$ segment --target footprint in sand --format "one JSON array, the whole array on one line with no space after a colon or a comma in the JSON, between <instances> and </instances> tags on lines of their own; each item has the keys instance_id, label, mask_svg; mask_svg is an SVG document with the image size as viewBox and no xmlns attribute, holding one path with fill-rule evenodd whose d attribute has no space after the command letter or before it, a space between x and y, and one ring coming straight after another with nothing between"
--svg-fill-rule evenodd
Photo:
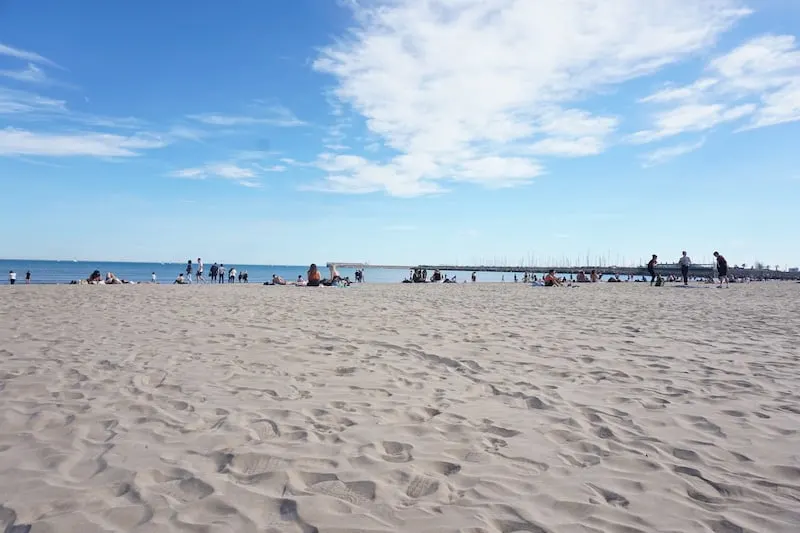
<instances>
[{"instance_id":1,"label":"footprint in sand","mask_svg":"<svg viewBox=\"0 0 800 533\"><path fill-rule=\"evenodd\" d=\"M278 426L274 421L267 419L263 419L259 420L256 420L250 423L249 431L250 431L252 437L256 440L262 441L274 439L280 437L280 432Z\"/></svg>"},{"instance_id":2,"label":"footprint in sand","mask_svg":"<svg viewBox=\"0 0 800 533\"><path fill-rule=\"evenodd\" d=\"M623 507L627 507L630 503L628 499L623 496L619 494L590 483L586 483L589 487L603 497L606 503L614 506Z\"/></svg>"},{"instance_id":3,"label":"footprint in sand","mask_svg":"<svg viewBox=\"0 0 800 533\"><path fill-rule=\"evenodd\" d=\"M411 479L405 493L410 497L415 499L433 494L439 489L439 482L431 477L423 475L416 475Z\"/></svg>"},{"instance_id":4,"label":"footprint in sand","mask_svg":"<svg viewBox=\"0 0 800 533\"><path fill-rule=\"evenodd\" d=\"M264 454L252 453L243 454L233 455L228 469L231 474L243 477L249 477L286 470L290 465L288 460Z\"/></svg>"},{"instance_id":5,"label":"footprint in sand","mask_svg":"<svg viewBox=\"0 0 800 533\"><path fill-rule=\"evenodd\" d=\"M393 441L381 441L381 445L385 453L382 458L388 462L399 463L408 462L412 460L411 450L413 449L413 446L409 444Z\"/></svg>"},{"instance_id":6,"label":"footprint in sand","mask_svg":"<svg viewBox=\"0 0 800 533\"><path fill-rule=\"evenodd\" d=\"M177 468L173 468L162 471L157 470L151 471L149 476L153 482L149 488L154 492L180 503L188 503L197 501L207 497L213 493L214 489L210 485L195 477L189 472L185 470Z\"/></svg>"},{"instance_id":7,"label":"footprint in sand","mask_svg":"<svg viewBox=\"0 0 800 533\"><path fill-rule=\"evenodd\" d=\"M338 480L323 481L312 485L309 489L313 492L333 497L345 501L354 505L364 505L373 501L375 497L375 484L369 481L343 482Z\"/></svg>"}]
</instances>

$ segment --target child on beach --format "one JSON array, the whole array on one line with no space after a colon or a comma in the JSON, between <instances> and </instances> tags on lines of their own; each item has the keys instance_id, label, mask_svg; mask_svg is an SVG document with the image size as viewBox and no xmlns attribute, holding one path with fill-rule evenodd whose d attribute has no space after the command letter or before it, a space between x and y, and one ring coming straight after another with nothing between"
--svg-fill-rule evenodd
<instances>
[{"instance_id":1,"label":"child on beach","mask_svg":"<svg viewBox=\"0 0 800 533\"><path fill-rule=\"evenodd\" d=\"M16 282L16 273L12 270L10 270L9 273L9 283L10 285L14 285Z\"/></svg>"},{"instance_id":2,"label":"child on beach","mask_svg":"<svg viewBox=\"0 0 800 533\"><path fill-rule=\"evenodd\" d=\"M151 283L155 284L156 282L157 284L157 277L155 272L152 272L151 277Z\"/></svg>"},{"instance_id":3,"label":"child on beach","mask_svg":"<svg viewBox=\"0 0 800 533\"><path fill-rule=\"evenodd\" d=\"M25 277L26 285L29 285L31 281L31 274L30 270L28 270Z\"/></svg>"}]
</instances>

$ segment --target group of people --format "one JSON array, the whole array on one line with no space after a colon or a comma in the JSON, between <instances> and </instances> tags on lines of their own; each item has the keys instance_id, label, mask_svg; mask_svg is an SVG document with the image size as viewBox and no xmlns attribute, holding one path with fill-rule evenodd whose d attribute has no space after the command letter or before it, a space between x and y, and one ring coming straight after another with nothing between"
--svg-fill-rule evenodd
<instances>
[{"instance_id":1,"label":"group of people","mask_svg":"<svg viewBox=\"0 0 800 533\"><path fill-rule=\"evenodd\" d=\"M729 286L728 269L728 261L717 250L713 254L715 259L717 276L719 283L718 287L722 287L724 282L725 286ZM650 285L663 285L663 277L654 270L658 264L658 256L654 253L647 265L648 272L651 277ZM684 285L688 285L689 277L689 270L692 262L686 251L683 251L678 263L679 264Z\"/></svg>"},{"instance_id":2,"label":"group of people","mask_svg":"<svg viewBox=\"0 0 800 533\"><path fill-rule=\"evenodd\" d=\"M225 264L218 264L215 262L210 268L210 277L209 281L212 283L225 283L227 277L228 283L234 283L238 280L239 283L249 283L247 270L237 273L236 267L232 267L226 271ZM193 264L192 260L188 260L185 273L180 273L173 283L177 284L190 284L194 281L201 283L206 283L207 281L204 276L204 265L201 258L197 258L197 263ZM152 280L155 284L157 281L155 273L152 273ZM194 272L196 272L196 278L192 278Z\"/></svg>"},{"instance_id":3,"label":"group of people","mask_svg":"<svg viewBox=\"0 0 800 533\"><path fill-rule=\"evenodd\" d=\"M454 274L451 278L437 269L433 271L429 279L427 269L421 268L416 268L409 271L409 277L403 280L403 283L429 283L427 282L436 283L440 282L443 283L457 283L456 277ZM473 272L473 281L476 281L476 274Z\"/></svg>"},{"instance_id":4,"label":"group of people","mask_svg":"<svg viewBox=\"0 0 800 533\"><path fill-rule=\"evenodd\" d=\"M10 270L9 273L8 277L8 281L10 285L14 285L16 284L17 276L16 272L14 270ZM31 283L31 273L28 269L25 276L25 281L26 285Z\"/></svg>"},{"instance_id":5,"label":"group of people","mask_svg":"<svg viewBox=\"0 0 800 533\"><path fill-rule=\"evenodd\" d=\"M351 280L347 277L341 276L334 264L329 264L329 277L323 278L321 273L316 264L311 264L307 272L307 279L303 279L302 275L298 275L297 281L291 282L286 281L283 277L273 274L271 282L265 282L264 285L281 285L304 286L316 287L319 286L347 286L351 285ZM357 269L356 274L356 282L363 282L363 272Z\"/></svg>"}]
</instances>

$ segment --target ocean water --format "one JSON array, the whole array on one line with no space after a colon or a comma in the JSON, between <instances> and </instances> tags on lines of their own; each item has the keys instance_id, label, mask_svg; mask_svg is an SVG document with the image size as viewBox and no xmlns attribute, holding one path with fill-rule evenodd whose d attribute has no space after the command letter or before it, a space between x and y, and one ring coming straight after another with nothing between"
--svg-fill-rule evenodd
<instances>
[{"instance_id":1,"label":"ocean water","mask_svg":"<svg viewBox=\"0 0 800 533\"><path fill-rule=\"evenodd\" d=\"M0 284L7 284L8 272L12 269L17 275L17 284L24 284L26 271L31 271L31 284L67 284L74 280L86 279L94 270L99 270L104 277L107 272L112 272L120 279L138 282L150 282L151 273L155 272L159 283L171 284L180 272L185 272L186 263L160 263L61 261L23 260L0 260ZM234 266L238 272L247 270L250 283L261 283L271 280L274 273L289 281L296 280L298 275L306 276L308 265L260 265L226 264L226 269ZM410 275L407 269L384 269L367 267L365 271L365 283L398 283ZM515 274L503 273L478 272L478 282L512 282ZM447 272L449 276L456 275L459 282L470 279L470 272ZM354 269L338 268L340 274L355 280ZM205 264L205 277L209 276L210 264ZM327 274L327 268L321 266L323 275ZM522 280L521 273L518 280Z\"/></svg>"}]
</instances>

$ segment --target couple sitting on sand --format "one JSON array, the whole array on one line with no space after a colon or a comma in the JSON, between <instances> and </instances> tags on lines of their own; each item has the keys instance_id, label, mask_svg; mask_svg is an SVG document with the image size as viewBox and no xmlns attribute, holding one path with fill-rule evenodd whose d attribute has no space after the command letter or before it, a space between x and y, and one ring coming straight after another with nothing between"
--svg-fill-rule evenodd
<instances>
[{"instance_id":1,"label":"couple sitting on sand","mask_svg":"<svg viewBox=\"0 0 800 533\"><path fill-rule=\"evenodd\" d=\"M283 278L277 275L273 274L271 283L268 282L264 285L283 285L306 286L314 287L319 286L349 286L351 282L349 278L340 276L334 264L329 265L330 275L329 279L323 279L316 264L311 264L307 273L308 280L303 280L302 276L298 276L297 282L288 282Z\"/></svg>"},{"instance_id":2,"label":"couple sitting on sand","mask_svg":"<svg viewBox=\"0 0 800 533\"><path fill-rule=\"evenodd\" d=\"M312 287L317 286L350 286L350 279L340 275L334 264L329 264L330 277L326 279L322 278L316 264L311 264L307 273L308 278L307 285Z\"/></svg>"},{"instance_id":3,"label":"couple sitting on sand","mask_svg":"<svg viewBox=\"0 0 800 533\"><path fill-rule=\"evenodd\" d=\"M94 270L86 280L73 281L69 284L101 284L105 285L120 284L135 284L135 282L130 281L118 278L114 273L108 272L104 279L99 270Z\"/></svg>"}]
</instances>

